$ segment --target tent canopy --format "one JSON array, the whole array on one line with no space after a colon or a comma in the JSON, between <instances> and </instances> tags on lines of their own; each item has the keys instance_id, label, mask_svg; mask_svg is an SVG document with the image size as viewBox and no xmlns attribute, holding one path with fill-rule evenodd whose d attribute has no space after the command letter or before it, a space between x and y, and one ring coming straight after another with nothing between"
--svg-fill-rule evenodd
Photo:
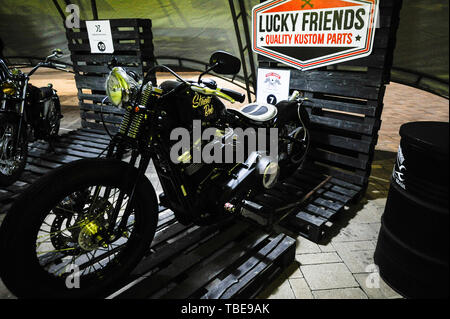
<instances>
[{"instance_id":1,"label":"tent canopy","mask_svg":"<svg viewBox=\"0 0 450 319\"><path fill-rule=\"evenodd\" d=\"M152 20L155 52L155 56L171 56L192 59L207 62L211 53L216 50L225 50L239 57L239 52L228 0L96 0L98 19L132 18L148 18ZM448 96L449 63L449 47L449 14L448 1L436 0L403 0L400 24L397 36L397 45L394 54L394 63L393 80L416 81L398 71L405 70L413 74L421 74L437 80L433 85L441 85ZM3 54L7 56L44 56L54 48L58 47L68 52L63 22L52 0L33 1L19 0L2 0L0 8L0 36L5 46ZM64 11L66 3L79 4L82 19L93 19L90 0L82 0L64 1L57 1ZM245 2L248 14L254 5L258 4L260 0L240 0ZM65 62L71 62L68 54Z\"/></svg>"},{"instance_id":2,"label":"tent canopy","mask_svg":"<svg viewBox=\"0 0 450 319\"><path fill-rule=\"evenodd\" d=\"M123 0L96 0L99 19L136 18L147 18L152 20L152 27L155 56L171 56L192 59L207 62L212 52L216 50L225 50L239 57L239 52L233 22L231 18L228 0L185 0L181 1L167 0L128 1ZM68 53L63 21L52 0L35 1L15 0L3 0L0 9L0 37L4 41L4 56L45 56L56 46ZM93 19L90 0L76 0L70 2L79 5L81 20L89 20ZM250 8L259 2L249 0L246 7ZM64 12L65 6L63 1L58 1ZM67 54L65 62L70 62L70 58Z\"/></svg>"}]
</instances>

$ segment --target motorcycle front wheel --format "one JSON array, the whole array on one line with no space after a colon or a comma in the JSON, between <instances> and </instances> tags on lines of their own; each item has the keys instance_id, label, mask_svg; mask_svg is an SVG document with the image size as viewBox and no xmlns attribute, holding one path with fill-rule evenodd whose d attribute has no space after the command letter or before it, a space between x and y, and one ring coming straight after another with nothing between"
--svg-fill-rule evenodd
<instances>
[{"instance_id":1,"label":"motorcycle front wheel","mask_svg":"<svg viewBox=\"0 0 450 319\"><path fill-rule=\"evenodd\" d=\"M0 113L0 186L8 186L14 183L21 175L25 167L27 159L28 149L27 129L25 125L22 125L21 132L18 132L19 120L16 114Z\"/></svg>"},{"instance_id":2,"label":"motorcycle front wheel","mask_svg":"<svg viewBox=\"0 0 450 319\"><path fill-rule=\"evenodd\" d=\"M29 187L17 200L6 217L0 229L0 252L3 257L0 266L0 275L6 286L19 298L101 298L106 296L119 286L148 250L155 233L158 212L156 195L150 184L142 179L133 187L137 177L137 170L128 164L116 160L90 159L74 162L52 172ZM130 200L130 214L125 214L125 210ZM117 218L111 217L117 213ZM134 194L131 201L130 194Z\"/></svg>"}]
</instances>

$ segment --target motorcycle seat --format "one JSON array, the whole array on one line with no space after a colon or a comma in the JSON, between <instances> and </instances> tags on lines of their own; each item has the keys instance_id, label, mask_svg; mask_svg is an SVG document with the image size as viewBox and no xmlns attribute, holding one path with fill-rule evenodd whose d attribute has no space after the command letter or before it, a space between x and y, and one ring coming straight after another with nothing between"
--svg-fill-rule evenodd
<instances>
[{"instance_id":1,"label":"motorcycle seat","mask_svg":"<svg viewBox=\"0 0 450 319\"><path fill-rule=\"evenodd\" d=\"M255 102L255 103L248 104L244 106L239 109L228 109L229 111L233 111L253 121L260 122L265 122L270 120L274 118L277 114L277 109L274 105Z\"/></svg>"},{"instance_id":2,"label":"motorcycle seat","mask_svg":"<svg viewBox=\"0 0 450 319\"><path fill-rule=\"evenodd\" d=\"M52 97L54 93L53 94L53 89L50 87L43 87L39 88L39 96L40 100L44 100Z\"/></svg>"}]
</instances>

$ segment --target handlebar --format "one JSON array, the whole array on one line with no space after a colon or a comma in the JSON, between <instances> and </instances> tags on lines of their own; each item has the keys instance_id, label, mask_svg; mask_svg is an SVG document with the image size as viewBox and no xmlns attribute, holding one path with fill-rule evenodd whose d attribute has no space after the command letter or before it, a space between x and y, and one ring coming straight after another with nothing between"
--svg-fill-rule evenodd
<instances>
[{"instance_id":1,"label":"handlebar","mask_svg":"<svg viewBox=\"0 0 450 319\"><path fill-rule=\"evenodd\" d=\"M291 101L296 101L302 103L309 100L308 98L303 96L299 91L295 90L289 98L288 100Z\"/></svg>"},{"instance_id":2,"label":"handlebar","mask_svg":"<svg viewBox=\"0 0 450 319\"><path fill-rule=\"evenodd\" d=\"M223 88L219 90L221 91L221 92L231 97L238 102L242 103L243 102L244 102L246 97L245 94L240 93L230 89Z\"/></svg>"},{"instance_id":3,"label":"handlebar","mask_svg":"<svg viewBox=\"0 0 450 319\"><path fill-rule=\"evenodd\" d=\"M54 50L54 52L51 56L47 57L45 61L44 62L40 62L32 68L30 72L24 76L29 77L38 69L38 68L43 67L53 68L63 70L64 70L68 67L66 65L52 62L53 61L48 61L49 58L56 56L56 57L60 57L63 51L59 50ZM3 77L12 78L15 76L14 75L9 69L5 62L0 58L0 79Z\"/></svg>"},{"instance_id":4,"label":"handlebar","mask_svg":"<svg viewBox=\"0 0 450 319\"><path fill-rule=\"evenodd\" d=\"M218 88L214 89L207 87L201 86L198 84L187 81L182 78L175 72L168 67L163 65L156 65L148 71L146 76L144 77L142 86L137 99L142 95L142 89L143 85L150 81L149 77L152 73L158 69L163 69L166 71L168 71L184 84L190 87L194 91L206 95L213 95L224 99L232 103L237 101L242 103L245 99L245 95L235 91L228 89L222 89ZM178 88L171 91L160 97L165 98L171 95L184 87L180 86Z\"/></svg>"},{"instance_id":5,"label":"handlebar","mask_svg":"<svg viewBox=\"0 0 450 319\"><path fill-rule=\"evenodd\" d=\"M13 76L11 72L5 63L1 58L0 60L0 75L3 75L5 77L9 77L11 78Z\"/></svg>"},{"instance_id":6,"label":"handlebar","mask_svg":"<svg viewBox=\"0 0 450 319\"><path fill-rule=\"evenodd\" d=\"M300 92L296 90L295 90L289 98L289 101L293 101L299 98L300 98Z\"/></svg>"},{"instance_id":7,"label":"handlebar","mask_svg":"<svg viewBox=\"0 0 450 319\"><path fill-rule=\"evenodd\" d=\"M55 68L66 69L67 67L67 65L63 64L53 63L53 65Z\"/></svg>"},{"instance_id":8,"label":"handlebar","mask_svg":"<svg viewBox=\"0 0 450 319\"><path fill-rule=\"evenodd\" d=\"M27 75L29 77L36 72L38 68L43 67L51 68L56 69L66 69L67 66L63 64L60 64L52 62L40 62L34 67L33 68Z\"/></svg>"}]
</instances>

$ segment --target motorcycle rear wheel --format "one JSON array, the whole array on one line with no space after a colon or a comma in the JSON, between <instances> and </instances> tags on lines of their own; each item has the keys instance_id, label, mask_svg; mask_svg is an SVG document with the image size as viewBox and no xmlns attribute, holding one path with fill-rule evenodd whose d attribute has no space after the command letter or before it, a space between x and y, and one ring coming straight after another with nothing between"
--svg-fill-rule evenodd
<instances>
[{"instance_id":1,"label":"motorcycle rear wheel","mask_svg":"<svg viewBox=\"0 0 450 319\"><path fill-rule=\"evenodd\" d=\"M16 114L0 113L0 186L8 186L14 183L20 176L25 168L28 152L28 145L27 130L25 125L22 125L20 137L17 137L17 133L19 120ZM19 142L17 144L17 138L19 138ZM17 150L13 150L17 145Z\"/></svg>"},{"instance_id":2,"label":"motorcycle rear wheel","mask_svg":"<svg viewBox=\"0 0 450 319\"><path fill-rule=\"evenodd\" d=\"M6 217L0 229L0 252L4 259L0 265L0 275L6 286L19 298L103 298L119 286L148 250L156 229L158 211L156 196L153 189L141 182L137 184L131 204L132 210L130 216L126 217L126 229L114 238L107 238L101 230L109 227L108 219L118 201L119 191L126 195L120 209L122 213L131 193L137 176L137 169L117 160L95 159L74 162L57 169L33 184L17 200ZM121 219L121 214L112 228L116 229Z\"/></svg>"},{"instance_id":3,"label":"motorcycle rear wheel","mask_svg":"<svg viewBox=\"0 0 450 319\"><path fill-rule=\"evenodd\" d=\"M308 129L302 125L304 123L291 122L284 125L281 129L280 139L284 142L279 144L281 146L278 154L283 154L283 156L279 156L279 163L282 168L280 176L280 180L290 176L302 165L307 154L309 146L309 136ZM285 139L287 135L291 139L289 140Z\"/></svg>"},{"instance_id":4,"label":"motorcycle rear wheel","mask_svg":"<svg viewBox=\"0 0 450 319\"><path fill-rule=\"evenodd\" d=\"M59 100L59 98L57 98L51 101L52 105L49 111L48 118L47 117L48 125L48 132L49 138L50 140L55 139L58 135L60 127L60 123L62 116L61 112L61 108Z\"/></svg>"}]
</instances>

